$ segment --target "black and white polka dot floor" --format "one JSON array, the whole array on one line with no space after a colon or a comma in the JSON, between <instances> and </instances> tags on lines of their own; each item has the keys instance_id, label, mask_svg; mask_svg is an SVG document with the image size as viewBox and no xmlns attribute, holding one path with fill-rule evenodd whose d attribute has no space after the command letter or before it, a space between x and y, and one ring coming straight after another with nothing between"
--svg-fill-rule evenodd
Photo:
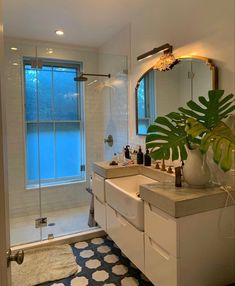
<instances>
[{"instance_id":1,"label":"black and white polka dot floor","mask_svg":"<svg viewBox=\"0 0 235 286\"><path fill-rule=\"evenodd\" d=\"M41 284L39 286L112 286L152 286L153 284L148 281L144 276L124 255L111 239L107 237L103 237L101 238L97 238L87 241L81 242L71 245L73 252L76 257L76 261L78 265L78 270L76 274L68 278L57 281Z\"/></svg>"}]
</instances>

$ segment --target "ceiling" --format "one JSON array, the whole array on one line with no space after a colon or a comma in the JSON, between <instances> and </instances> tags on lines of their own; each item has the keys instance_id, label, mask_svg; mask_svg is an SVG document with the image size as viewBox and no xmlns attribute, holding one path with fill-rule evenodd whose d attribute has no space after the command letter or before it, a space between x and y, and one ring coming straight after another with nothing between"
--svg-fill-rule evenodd
<instances>
[{"instance_id":1,"label":"ceiling","mask_svg":"<svg viewBox=\"0 0 235 286\"><path fill-rule=\"evenodd\" d=\"M153 1L151 0L62 0L3 0L3 8L4 34L8 37L37 40L63 43L95 48L99 47L109 39L113 35L119 31L130 22L131 18L138 13L141 13L141 10L147 1ZM61 37L56 36L54 32L58 29L62 29L65 34Z\"/></svg>"}]
</instances>

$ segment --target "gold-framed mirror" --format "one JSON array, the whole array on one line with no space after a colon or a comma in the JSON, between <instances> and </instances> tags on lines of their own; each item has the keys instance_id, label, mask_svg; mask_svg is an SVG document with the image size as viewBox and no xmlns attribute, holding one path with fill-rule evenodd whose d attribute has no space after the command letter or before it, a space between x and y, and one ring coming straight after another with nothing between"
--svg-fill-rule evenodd
<instances>
[{"instance_id":1,"label":"gold-framed mirror","mask_svg":"<svg viewBox=\"0 0 235 286\"><path fill-rule=\"evenodd\" d=\"M198 96L206 96L209 90L214 89L218 89L218 75L217 68L210 59L204 57L194 56L184 56L178 58L179 62L174 66L172 70L162 72L157 70L152 67L143 74L137 82L135 90L136 102L136 131L137 135L146 135L147 133L148 126L152 124L157 116L161 116L173 111L177 111L178 107L186 105L186 102L192 99L197 100Z\"/></svg>"}]
</instances>

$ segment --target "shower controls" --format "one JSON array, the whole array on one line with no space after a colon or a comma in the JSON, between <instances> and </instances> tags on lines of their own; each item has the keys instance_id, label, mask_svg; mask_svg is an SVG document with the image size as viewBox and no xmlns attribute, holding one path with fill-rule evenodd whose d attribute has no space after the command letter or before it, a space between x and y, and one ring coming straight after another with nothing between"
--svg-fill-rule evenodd
<instances>
[{"instance_id":1,"label":"shower controls","mask_svg":"<svg viewBox=\"0 0 235 286\"><path fill-rule=\"evenodd\" d=\"M113 136L112 135L108 135L108 136L105 140L104 138L104 143L105 143L109 144L107 145L111 147L113 146Z\"/></svg>"},{"instance_id":2,"label":"shower controls","mask_svg":"<svg viewBox=\"0 0 235 286\"><path fill-rule=\"evenodd\" d=\"M35 228L46 227L47 225L47 217L43 217L41 218L37 218L35 221Z\"/></svg>"}]
</instances>

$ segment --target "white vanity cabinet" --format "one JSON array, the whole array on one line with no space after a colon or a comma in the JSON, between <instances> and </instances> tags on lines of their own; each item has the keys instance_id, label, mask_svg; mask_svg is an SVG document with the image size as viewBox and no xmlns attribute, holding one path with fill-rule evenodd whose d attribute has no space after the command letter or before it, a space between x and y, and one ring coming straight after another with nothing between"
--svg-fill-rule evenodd
<instances>
[{"instance_id":1,"label":"white vanity cabinet","mask_svg":"<svg viewBox=\"0 0 235 286\"><path fill-rule=\"evenodd\" d=\"M179 266L179 259L176 257L179 256L178 241L178 233L179 235L178 225L176 221L168 215L145 201L144 210L145 236L145 274L155 285L164 286L175 286L179 285L179 273L180 275Z\"/></svg>"},{"instance_id":2,"label":"white vanity cabinet","mask_svg":"<svg viewBox=\"0 0 235 286\"><path fill-rule=\"evenodd\" d=\"M139 268L154 285L159 286L224 286L235 282L235 205L227 201L227 194L221 189L216 187L212 188L196 189L184 187L175 189L174 184L165 179L166 174L146 167L117 167L112 169L103 163L96 163L96 171L93 176L93 187L95 207L95 219L119 247L124 254ZM144 232L134 226L127 216L121 214L106 202L106 178L114 178L133 175L134 174L154 174L160 182L140 187L140 196L144 202ZM225 207L225 201L231 204ZM235 191L231 194L235 197Z\"/></svg>"},{"instance_id":3,"label":"white vanity cabinet","mask_svg":"<svg viewBox=\"0 0 235 286\"><path fill-rule=\"evenodd\" d=\"M145 201L145 275L152 281L154 285L161 286L224 286L235 281L235 258L234 221L235 207L231 206L226 208L221 208L178 218L172 217Z\"/></svg>"},{"instance_id":4,"label":"white vanity cabinet","mask_svg":"<svg viewBox=\"0 0 235 286\"><path fill-rule=\"evenodd\" d=\"M143 273L144 271L144 232L139 230L130 223L120 214L112 208L108 204L106 205L107 215L107 233L118 246L122 251Z\"/></svg>"},{"instance_id":5,"label":"white vanity cabinet","mask_svg":"<svg viewBox=\"0 0 235 286\"><path fill-rule=\"evenodd\" d=\"M115 210L106 202L105 187L105 178L104 178L96 173L93 173L93 181L92 185L94 196L94 208L95 220L101 227L112 239L129 259L144 273L144 232L138 229L125 219L120 213Z\"/></svg>"}]
</instances>

